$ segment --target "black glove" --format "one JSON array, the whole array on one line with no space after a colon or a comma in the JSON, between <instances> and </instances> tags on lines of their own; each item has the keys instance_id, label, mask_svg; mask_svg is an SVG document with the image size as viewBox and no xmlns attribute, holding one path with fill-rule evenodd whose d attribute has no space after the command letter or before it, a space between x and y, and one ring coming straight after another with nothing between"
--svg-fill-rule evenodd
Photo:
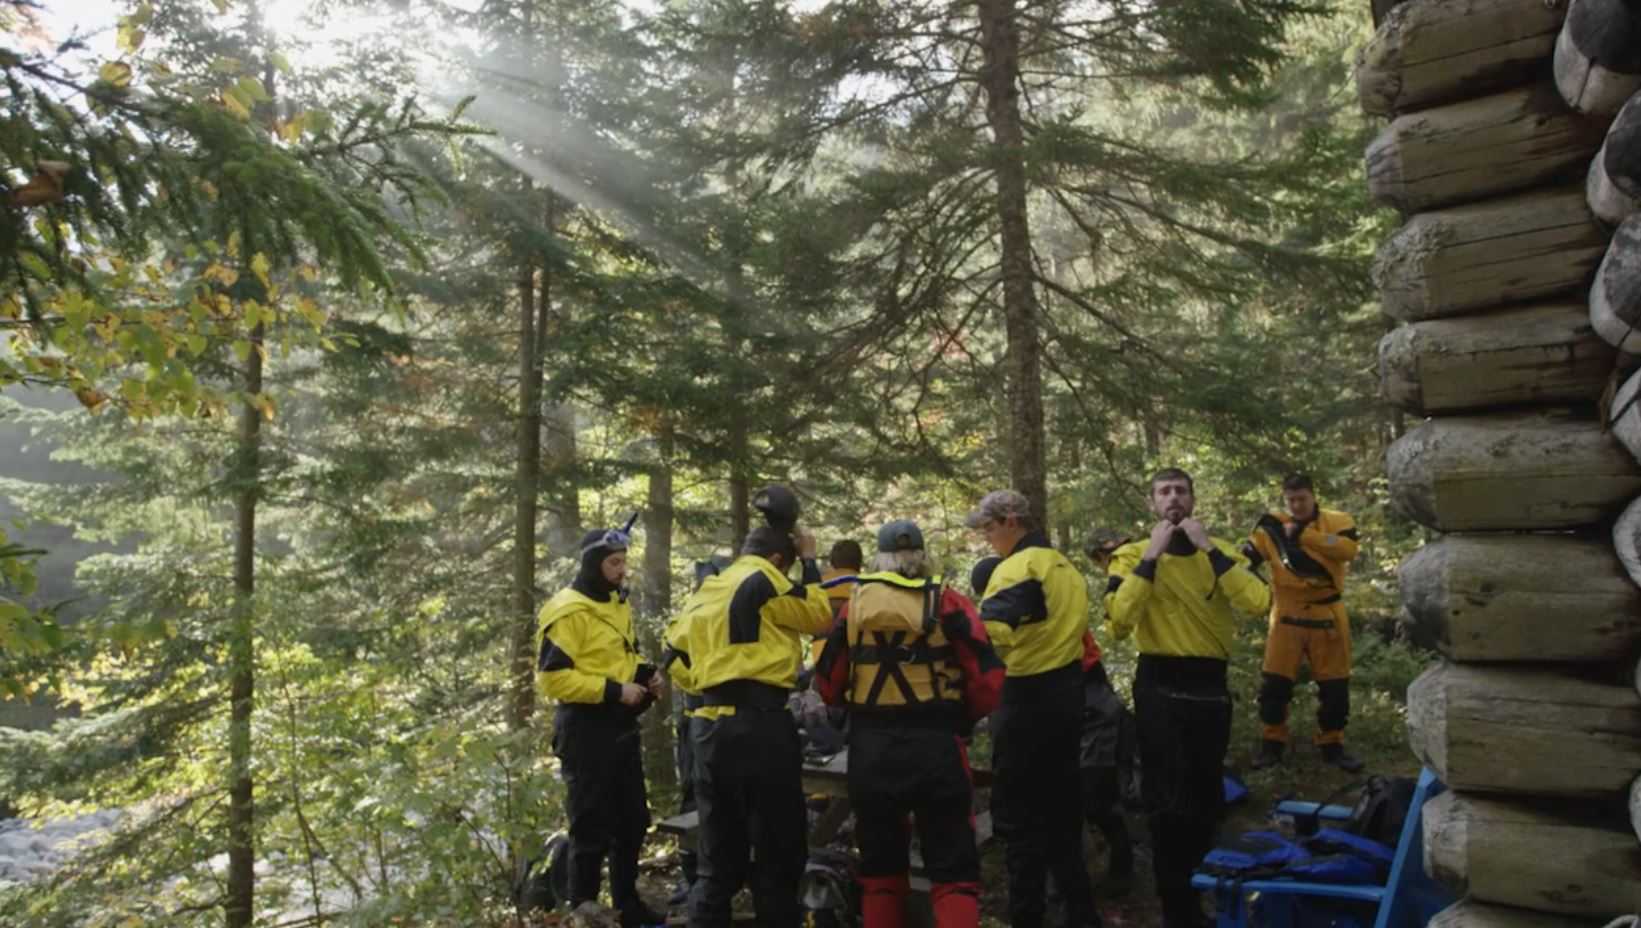
<instances>
[{"instance_id":1,"label":"black glove","mask_svg":"<svg viewBox=\"0 0 1641 928\"><path fill-rule=\"evenodd\" d=\"M653 705L656 700L656 696L648 690L649 682L654 679L659 671L656 665L648 663L640 663L636 668L633 682L646 688L645 695L639 704L631 708L634 714L641 714Z\"/></svg>"}]
</instances>

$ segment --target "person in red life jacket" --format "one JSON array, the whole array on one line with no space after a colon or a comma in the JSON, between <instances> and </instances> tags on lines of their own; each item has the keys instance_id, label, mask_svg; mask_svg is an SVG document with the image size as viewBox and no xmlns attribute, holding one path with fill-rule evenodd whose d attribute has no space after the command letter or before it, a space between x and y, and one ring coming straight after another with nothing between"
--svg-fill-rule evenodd
<instances>
[{"instance_id":1,"label":"person in red life jacket","mask_svg":"<svg viewBox=\"0 0 1641 928\"><path fill-rule=\"evenodd\" d=\"M1366 763L1345 751L1342 734L1349 717L1349 680L1351 660L1351 630L1343 599L1345 573L1359 551L1358 529L1349 514L1318 507L1313 478L1297 473L1286 476L1281 485L1286 513L1262 516L1250 540L1241 549L1255 567L1269 562L1273 596L1258 704L1261 723L1261 745L1252 765L1256 770L1279 764L1289 738L1287 715L1302 661L1308 658L1318 694L1316 743L1324 761L1352 774L1362 771Z\"/></svg>"},{"instance_id":2,"label":"person in red life jacket","mask_svg":"<svg viewBox=\"0 0 1641 928\"><path fill-rule=\"evenodd\" d=\"M653 702L662 684L654 666L640 663L630 607L624 586L630 538L623 530L596 530L582 538L580 567L571 585L551 598L540 613L538 686L543 696L558 702L551 741L568 791L570 907L597 901L603 862L608 859L612 901L623 928L659 924L666 916L646 904L637 891L638 855L650 823L637 718Z\"/></svg>"},{"instance_id":3,"label":"person in red life jacket","mask_svg":"<svg viewBox=\"0 0 1641 928\"><path fill-rule=\"evenodd\" d=\"M850 709L848 794L856 815L864 928L899 928L909 887L908 816L915 823L938 928L975 928L979 920L980 864L972 813L972 782L964 736L998 704L1005 671L970 600L941 582L934 560L926 554L922 531L911 521L888 522L878 534L877 551L829 635L817 667L817 684L826 703Z\"/></svg>"},{"instance_id":4,"label":"person in red life jacket","mask_svg":"<svg viewBox=\"0 0 1641 928\"><path fill-rule=\"evenodd\" d=\"M986 494L964 525L983 532L987 542L1002 559L989 580L978 611L1007 668L1001 703L991 719L992 757L991 805L997 834L1004 844L1009 893L1010 922L1013 928L1040 928L1046 915L1046 881L1050 872L1066 907L1069 928L1091 928L1101 923L1082 848L1083 817L1079 761L1086 675L1084 665L1089 616L1086 580L1064 555L1052 548L1026 497L1009 489Z\"/></svg>"}]
</instances>

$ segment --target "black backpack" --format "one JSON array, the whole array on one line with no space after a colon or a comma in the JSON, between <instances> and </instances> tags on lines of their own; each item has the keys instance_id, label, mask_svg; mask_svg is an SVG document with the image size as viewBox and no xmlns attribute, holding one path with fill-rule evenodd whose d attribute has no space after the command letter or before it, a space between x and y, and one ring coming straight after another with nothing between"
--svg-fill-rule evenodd
<instances>
[{"instance_id":1,"label":"black backpack","mask_svg":"<svg viewBox=\"0 0 1641 928\"><path fill-rule=\"evenodd\" d=\"M526 912L537 909L552 910L569 901L568 838L561 833L548 838L539 854L522 863L514 881L515 903L520 910Z\"/></svg>"},{"instance_id":2,"label":"black backpack","mask_svg":"<svg viewBox=\"0 0 1641 928\"><path fill-rule=\"evenodd\" d=\"M822 847L812 849L799 884L799 894L803 917L802 928L854 928L860 924L861 889L855 864L849 853Z\"/></svg>"},{"instance_id":3,"label":"black backpack","mask_svg":"<svg viewBox=\"0 0 1641 928\"><path fill-rule=\"evenodd\" d=\"M1372 776L1365 782L1361 796L1347 821L1344 830L1394 848L1399 845L1402 832L1411 808L1417 784L1413 778Z\"/></svg>"}]
</instances>

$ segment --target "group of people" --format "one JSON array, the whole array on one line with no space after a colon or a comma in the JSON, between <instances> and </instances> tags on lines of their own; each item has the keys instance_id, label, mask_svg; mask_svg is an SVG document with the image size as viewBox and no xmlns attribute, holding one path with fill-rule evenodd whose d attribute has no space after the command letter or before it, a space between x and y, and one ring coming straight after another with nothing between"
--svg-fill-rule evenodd
<instances>
[{"instance_id":1,"label":"group of people","mask_svg":"<svg viewBox=\"0 0 1641 928\"><path fill-rule=\"evenodd\" d=\"M941 576L918 525L900 519L881 526L872 555L834 546L830 573L822 575L814 535L798 523L799 503L789 490L773 485L754 497L770 524L749 532L737 559L712 566L667 629L659 666L641 661L623 586L630 539L621 531L594 531L583 540L580 571L542 610L539 667L542 693L559 702L552 737L568 791L570 903L597 900L603 863L608 860L612 902L626 928L663 920L636 892L637 851L649 824L636 719L659 693L664 672L683 696L679 763L699 816L698 856L688 900L690 928L728 928L734 894L748 886L759 926L794 928L802 921L797 889L808 857L799 730L787 706L807 654L821 698L847 713L848 797L854 812L865 928L898 928L909 887L909 841L915 828L936 922L943 928L975 928L979 919L980 859L975 839L968 735L986 718L991 742L990 810L1005 856L1010 923L1016 928L1038 928L1047 916L1049 874L1073 928L1101 924L1081 844L1084 817L1104 833L1119 880L1132 862L1115 773L1127 708L1113 689L1091 630L1087 580L1049 540L1026 497L1009 489L988 493L964 521L996 553L971 574L972 600ZM1358 551L1350 517L1317 506L1313 480L1293 474L1282 485L1286 513L1266 515L1241 546L1214 537L1196 516L1194 485L1188 473L1172 467L1152 476L1146 502L1159 521L1138 541L1104 529L1084 549L1105 575L1105 632L1137 643L1131 713L1165 928L1196 928L1205 920L1189 876L1213 842L1224 808L1222 774L1233 718L1227 675L1237 616L1269 615L1256 767L1280 763L1288 739L1286 712L1304 658L1319 684L1318 743L1324 760L1350 771L1362 769L1340 740L1348 714L1349 629L1342 598L1345 567Z\"/></svg>"}]
</instances>

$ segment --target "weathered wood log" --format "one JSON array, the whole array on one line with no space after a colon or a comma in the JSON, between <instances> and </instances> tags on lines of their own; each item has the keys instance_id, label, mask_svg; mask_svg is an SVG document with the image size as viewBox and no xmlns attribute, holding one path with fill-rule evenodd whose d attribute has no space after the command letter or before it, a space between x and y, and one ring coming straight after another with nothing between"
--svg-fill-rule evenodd
<instances>
[{"instance_id":1,"label":"weathered wood log","mask_svg":"<svg viewBox=\"0 0 1641 928\"><path fill-rule=\"evenodd\" d=\"M1631 785L1628 805L1631 827L1638 839L1641 840L1641 775Z\"/></svg>"},{"instance_id":2,"label":"weathered wood log","mask_svg":"<svg viewBox=\"0 0 1641 928\"><path fill-rule=\"evenodd\" d=\"M1399 510L1425 525L1442 531L1545 530L1572 528L1605 520L1641 493L1641 471L1622 446L1583 410L1548 410L1488 416L1458 416L1429 420L1397 440L1386 453L1391 501Z\"/></svg>"},{"instance_id":3,"label":"weathered wood log","mask_svg":"<svg viewBox=\"0 0 1641 928\"><path fill-rule=\"evenodd\" d=\"M1620 193L1632 199L1641 200L1641 92L1632 97L1615 119L1604 142L1602 159L1607 177Z\"/></svg>"},{"instance_id":4,"label":"weathered wood log","mask_svg":"<svg viewBox=\"0 0 1641 928\"><path fill-rule=\"evenodd\" d=\"M1548 83L1537 83L1488 96L1403 115L1392 121L1369 146L1366 157L1369 191L1376 199L1407 212L1460 203L1538 185L1571 175L1582 178L1590 159L1600 147L1610 120L1570 111Z\"/></svg>"},{"instance_id":5,"label":"weathered wood log","mask_svg":"<svg viewBox=\"0 0 1641 928\"><path fill-rule=\"evenodd\" d=\"M1569 301L1447 319L1427 320L1398 327L1383 338L1378 347L1378 369L1383 397L1393 405L1423 414L1509 405L1594 400L1601 396L1617 352L1593 333L1587 308L1582 303Z\"/></svg>"},{"instance_id":6,"label":"weathered wood log","mask_svg":"<svg viewBox=\"0 0 1641 928\"><path fill-rule=\"evenodd\" d=\"M1603 536L1554 534L1470 535L1444 535L1405 558L1398 569L1398 584L1404 609L1401 619L1414 640L1458 661L1613 661L1628 658L1641 643L1641 592Z\"/></svg>"},{"instance_id":7,"label":"weathered wood log","mask_svg":"<svg viewBox=\"0 0 1641 928\"><path fill-rule=\"evenodd\" d=\"M1641 497L1625 508L1616 521L1612 531L1614 551L1629 577L1636 585L1641 586ZM1641 676L1636 683L1641 687Z\"/></svg>"},{"instance_id":8,"label":"weathered wood log","mask_svg":"<svg viewBox=\"0 0 1641 928\"><path fill-rule=\"evenodd\" d=\"M1637 371L1626 379L1614 396L1608 413L1610 428L1619 441L1637 460L1641 462L1641 371Z\"/></svg>"},{"instance_id":9,"label":"weathered wood log","mask_svg":"<svg viewBox=\"0 0 1641 928\"><path fill-rule=\"evenodd\" d=\"M1631 214L1641 209L1641 92L1631 97L1616 117L1597 156L1592 162L1586 180L1586 194L1593 213L1608 226L1616 226Z\"/></svg>"},{"instance_id":10,"label":"weathered wood log","mask_svg":"<svg viewBox=\"0 0 1641 928\"><path fill-rule=\"evenodd\" d=\"M1584 679L1563 668L1525 665L1458 664L1443 662L1423 673L1407 692L1409 741L1413 751L1452 789L1609 800L1623 795L1641 768L1641 696L1632 687ZM1557 618L1546 614L1541 620L1552 625Z\"/></svg>"},{"instance_id":11,"label":"weathered wood log","mask_svg":"<svg viewBox=\"0 0 1641 928\"><path fill-rule=\"evenodd\" d=\"M1369 113L1388 116L1422 106L1464 98L1541 73L1566 16L1563 4L1547 4L1540 0L1410 0L1390 12L1356 59L1356 76L1362 108Z\"/></svg>"},{"instance_id":12,"label":"weathered wood log","mask_svg":"<svg viewBox=\"0 0 1641 928\"><path fill-rule=\"evenodd\" d=\"M1605 166L1608 150L1605 143L1600 153L1592 160L1586 180L1586 199L1595 217L1609 227L1615 227L1631 214L1641 209L1641 201L1622 192L1607 173Z\"/></svg>"},{"instance_id":13,"label":"weathered wood log","mask_svg":"<svg viewBox=\"0 0 1641 928\"><path fill-rule=\"evenodd\" d=\"M1583 287L1607 250L1608 235L1592 215L1582 190L1571 187L1521 195L1415 215L1380 248L1372 270L1385 313L1403 322L1437 318L1571 292Z\"/></svg>"},{"instance_id":14,"label":"weathered wood log","mask_svg":"<svg viewBox=\"0 0 1641 928\"><path fill-rule=\"evenodd\" d=\"M1429 928L1590 928L1588 920L1556 915L1509 906L1496 905L1468 900L1462 900L1438 913L1429 921Z\"/></svg>"},{"instance_id":15,"label":"weathered wood log","mask_svg":"<svg viewBox=\"0 0 1641 928\"><path fill-rule=\"evenodd\" d=\"M1565 22L1555 45L1553 67L1556 83L1568 105L1581 112L1596 114L1614 114L1641 86L1641 5L1631 0L1571 0Z\"/></svg>"},{"instance_id":16,"label":"weathered wood log","mask_svg":"<svg viewBox=\"0 0 1641 928\"><path fill-rule=\"evenodd\" d=\"M1616 914L1641 911L1641 847L1630 832L1617 823L1609 806L1566 802L1529 802L1495 799L1448 791L1424 806L1424 847L1427 873L1474 900L1604 920Z\"/></svg>"},{"instance_id":17,"label":"weathered wood log","mask_svg":"<svg viewBox=\"0 0 1641 928\"><path fill-rule=\"evenodd\" d=\"M1590 293L1590 315L1593 328L1603 340L1628 353L1641 353L1641 214L1633 214L1620 225L1597 271Z\"/></svg>"}]
</instances>

